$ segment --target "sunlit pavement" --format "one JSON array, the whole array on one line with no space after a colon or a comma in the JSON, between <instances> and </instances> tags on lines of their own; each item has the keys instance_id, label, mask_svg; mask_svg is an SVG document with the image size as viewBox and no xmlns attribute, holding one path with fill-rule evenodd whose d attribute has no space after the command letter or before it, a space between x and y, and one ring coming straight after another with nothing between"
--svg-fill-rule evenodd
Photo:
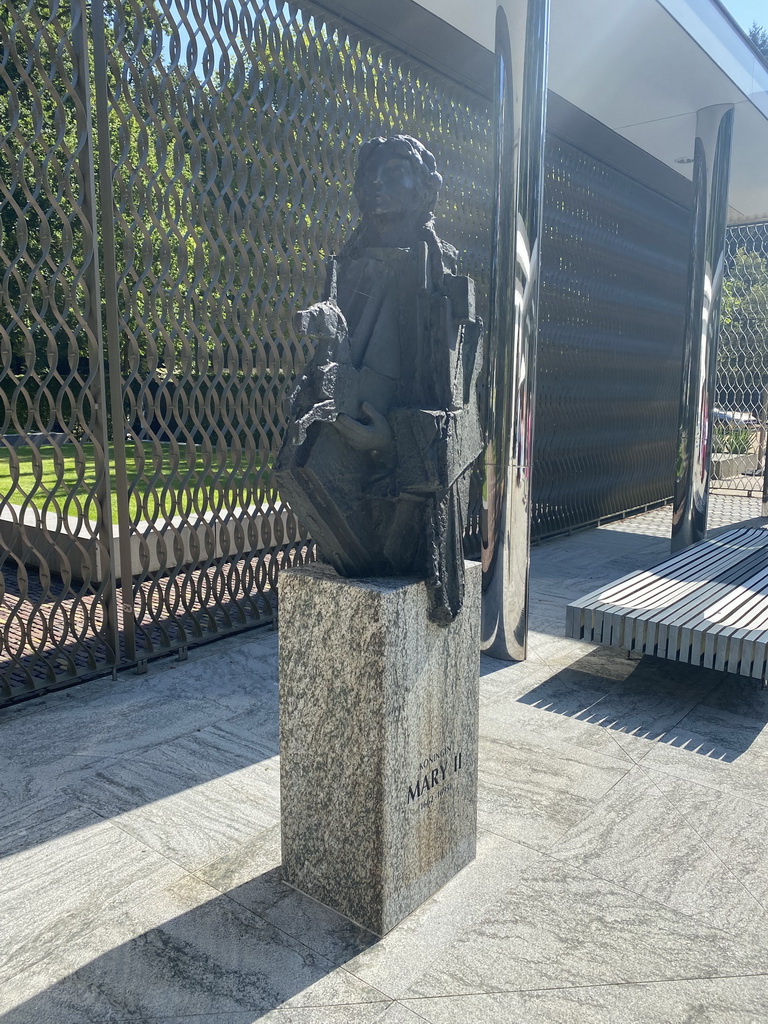
<instances>
[{"instance_id":1,"label":"sunlit pavement","mask_svg":"<svg viewBox=\"0 0 768 1024\"><path fill-rule=\"evenodd\" d=\"M86 684L0 712L0 1018L18 1024L105 1022L248 1024L259 1021L305 1024L573 1024L763 1024L768 1014L768 691L753 681L655 659L629 660L619 652L563 638L566 602L669 555L670 510L663 509L533 548L530 657L516 665L482 659L478 859L381 941L280 882L276 635L259 631L200 649L186 662L158 661L144 677L127 674ZM715 529L746 521L762 524L757 498L713 497L710 521Z\"/></svg>"}]
</instances>

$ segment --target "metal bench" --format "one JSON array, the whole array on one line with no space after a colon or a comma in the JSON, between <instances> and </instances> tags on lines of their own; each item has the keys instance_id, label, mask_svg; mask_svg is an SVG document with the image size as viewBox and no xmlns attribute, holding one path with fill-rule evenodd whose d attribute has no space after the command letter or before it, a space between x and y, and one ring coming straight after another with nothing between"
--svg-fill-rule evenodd
<instances>
[{"instance_id":1,"label":"metal bench","mask_svg":"<svg viewBox=\"0 0 768 1024\"><path fill-rule=\"evenodd\" d=\"M768 530L760 528L735 529L693 546L650 569L631 574L567 605L566 635L596 643L765 680L768 676Z\"/></svg>"}]
</instances>

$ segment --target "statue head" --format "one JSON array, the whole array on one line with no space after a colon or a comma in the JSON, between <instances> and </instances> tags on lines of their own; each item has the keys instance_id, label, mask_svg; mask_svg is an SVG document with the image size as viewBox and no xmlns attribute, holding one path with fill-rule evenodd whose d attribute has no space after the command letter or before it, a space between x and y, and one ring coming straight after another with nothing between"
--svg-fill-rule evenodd
<instances>
[{"instance_id":1,"label":"statue head","mask_svg":"<svg viewBox=\"0 0 768 1024\"><path fill-rule=\"evenodd\" d=\"M435 158L418 140L406 135L397 135L387 138L378 137L367 142L360 148L353 190L364 220L401 221L416 229L432 221L433 210L442 178L436 170Z\"/></svg>"}]
</instances>

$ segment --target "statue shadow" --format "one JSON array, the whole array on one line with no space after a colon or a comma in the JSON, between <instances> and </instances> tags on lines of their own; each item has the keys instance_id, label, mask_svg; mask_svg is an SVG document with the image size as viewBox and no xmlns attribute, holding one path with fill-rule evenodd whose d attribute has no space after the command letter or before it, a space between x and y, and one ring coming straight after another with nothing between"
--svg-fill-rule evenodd
<instances>
[{"instance_id":1,"label":"statue shadow","mask_svg":"<svg viewBox=\"0 0 768 1024\"><path fill-rule=\"evenodd\" d=\"M625 655L602 648L588 654L518 698L518 702L595 727L680 748L695 755L732 763L748 751L768 723L768 689L758 680L646 656L630 662Z\"/></svg>"},{"instance_id":2,"label":"statue shadow","mask_svg":"<svg viewBox=\"0 0 768 1024\"><path fill-rule=\"evenodd\" d=\"M279 866L270 870L228 892L207 899L212 890L190 875L163 894L161 906L144 904L145 915L161 916L166 905L192 903L189 909L140 931L135 927L138 911L104 915L104 922L88 936L80 936L58 952L8 983L6 1000L14 986L39 989L0 1017L5 1024L39 1024L45 1020L65 1024L138 1020L145 1024L191 1020L248 1024L290 1001L297 1005L328 1005L371 1001L373 990L350 975L331 979L332 972L379 941L378 937L281 882Z\"/></svg>"},{"instance_id":3,"label":"statue shadow","mask_svg":"<svg viewBox=\"0 0 768 1024\"><path fill-rule=\"evenodd\" d=\"M172 849L197 844L196 833L204 827L215 837L239 826L248 835L254 823L241 806L240 788L259 784L261 825L277 819L277 777L274 771L261 782L262 774L279 752L277 695L266 688L253 695L252 704L221 711L222 717L206 725L202 715L211 704L201 706L196 691L177 692L170 685L148 694L146 702L132 690L130 681L121 680L113 689L93 683L93 704L106 722L115 722L114 739L107 728L94 729L90 740L82 738L90 723L88 713L75 714L60 701L50 712L33 706L4 732L15 740L0 785L0 860L63 841L73 841L76 833L173 798L173 818L146 814L134 827L134 836ZM37 741L44 728L56 729L58 713L65 721L47 747ZM215 802L223 809L220 827ZM81 849L91 850L86 838ZM22 743L29 737L29 750ZM80 703L79 693L71 702Z\"/></svg>"}]
</instances>

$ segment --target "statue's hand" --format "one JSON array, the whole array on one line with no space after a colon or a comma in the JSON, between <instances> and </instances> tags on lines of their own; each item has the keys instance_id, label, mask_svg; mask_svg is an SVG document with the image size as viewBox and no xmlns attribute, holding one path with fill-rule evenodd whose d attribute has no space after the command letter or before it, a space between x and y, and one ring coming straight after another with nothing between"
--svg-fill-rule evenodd
<instances>
[{"instance_id":1,"label":"statue's hand","mask_svg":"<svg viewBox=\"0 0 768 1024\"><path fill-rule=\"evenodd\" d=\"M364 402L361 407L364 419L360 420L355 419L345 414L340 414L335 421L335 426L354 449L361 451L377 451L383 454L390 453L394 446L392 431L386 418L368 403Z\"/></svg>"}]
</instances>

